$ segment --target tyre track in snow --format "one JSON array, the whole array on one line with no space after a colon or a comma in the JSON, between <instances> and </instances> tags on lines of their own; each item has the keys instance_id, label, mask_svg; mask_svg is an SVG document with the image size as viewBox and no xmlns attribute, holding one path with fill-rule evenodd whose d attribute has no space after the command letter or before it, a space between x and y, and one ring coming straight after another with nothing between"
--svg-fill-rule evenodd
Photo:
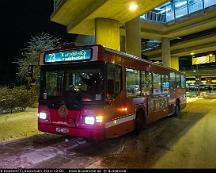
<instances>
[{"instance_id":1,"label":"tyre track in snow","mask_svg":"<svg viewBox=\"0 0 216 173\"><path fill-rule=\"evenodd\" d=\"M10 142L5 142L0 144L0 168L30 168L35 167L35 165L41 164L41 163L56 157L56 156L60 155L64 155L67 151L68 150L78 147L80 145L84 144L86 141L80 138L73 138L69 139L62 136L55 135L49 134L42 134L40 135L36 135L31 137L18 140Z\"/></svg>"}]
</instances>

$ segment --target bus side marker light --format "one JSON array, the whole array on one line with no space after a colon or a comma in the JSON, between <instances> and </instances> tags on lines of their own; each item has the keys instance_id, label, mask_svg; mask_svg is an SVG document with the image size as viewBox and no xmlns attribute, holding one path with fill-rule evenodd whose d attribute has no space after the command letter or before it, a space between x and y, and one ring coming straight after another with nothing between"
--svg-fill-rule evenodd
<instances>
[{"instance_id":1,"label":"bus side marker light","mask_svg":"<svg viewBox=\"0 0 216 173\"><path fill-rule=\"evenodd\" d=\"M128 107L122 107L118 109L120 112L127 112L128 111Z\"/></svg>"}]
</instances>

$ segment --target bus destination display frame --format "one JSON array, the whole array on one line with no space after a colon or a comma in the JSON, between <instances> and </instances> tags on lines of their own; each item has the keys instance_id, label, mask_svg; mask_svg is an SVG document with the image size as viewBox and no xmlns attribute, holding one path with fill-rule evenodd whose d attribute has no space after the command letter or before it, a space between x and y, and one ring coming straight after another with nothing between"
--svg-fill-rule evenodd
<instances>
[{"instance_id":1,"label":"bus destination display frame","mask_svg":"<svg viewBox=\"0 0 216 173\"><path fill-rule=\"evenodd\" d=\"M61 63L75 62L86 61L90 61L92 58L92 48L88 48L86 49L74 49L66 50L58 52L49 52L44 54L44 64Z\"/></svg>"}]
</instances>

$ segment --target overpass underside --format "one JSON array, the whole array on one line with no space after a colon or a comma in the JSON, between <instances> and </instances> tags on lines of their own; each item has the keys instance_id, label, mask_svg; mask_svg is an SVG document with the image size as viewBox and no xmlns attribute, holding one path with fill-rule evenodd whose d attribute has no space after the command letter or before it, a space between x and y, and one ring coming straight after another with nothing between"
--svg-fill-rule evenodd
<instances>
[{"instance_id":1,"label":"overpass underside","mask_svg":"<svg viewBox=\"0 0 216 173\"><path fill-rule=\"evenodd\" d=\"M82 1L82 5L79 0L56 0L58 3L51 17L51 20L57 23L64 25L69 33L79 34L78 39L82 44L95 43L101 44L114 49L121 50L134 55L146 58L153 61L162 61L164 66L170 66L178 70L179 68L179 58L183 57L187 57L191 58L191 53L198 55L216 51L216 13L215 6L212 6L203 10L198 10L198 11L166 23L157 23L153 21L143 20L140 16L167 2L167 0L156 0L152 1L146 0L141 1L137 0L132 1L126 0L94 0ZM139 7L134 11L130 11L129 7L133 1ZM185 1L189 2L189 0L180 0L181 1ZM206 2L211 0L201 0ZM149 49L147 44L151 44Z\"/></svg>"}]
</instances>

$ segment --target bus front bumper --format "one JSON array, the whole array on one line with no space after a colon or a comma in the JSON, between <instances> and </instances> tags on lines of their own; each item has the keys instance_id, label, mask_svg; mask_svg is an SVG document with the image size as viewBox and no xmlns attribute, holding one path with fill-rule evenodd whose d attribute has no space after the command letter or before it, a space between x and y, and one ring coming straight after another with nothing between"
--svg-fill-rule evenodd
<instances>
[{"instance_id":1,"label":"bus front bumper","mask_svg":"<svg viewBox=\"0 0 216 173\"><path fill-rule=\"evenodd\" d=\"M38 129L43 132L48 132L50 133L59 134L67 136L80 137L92 139L97 140L103 140L105 137L104 130L102 129L94 129L80 128L76 128L66 127L50 124L44 123L40 123L39 121L38 125Z\"/></svg>"}]
</instances>

